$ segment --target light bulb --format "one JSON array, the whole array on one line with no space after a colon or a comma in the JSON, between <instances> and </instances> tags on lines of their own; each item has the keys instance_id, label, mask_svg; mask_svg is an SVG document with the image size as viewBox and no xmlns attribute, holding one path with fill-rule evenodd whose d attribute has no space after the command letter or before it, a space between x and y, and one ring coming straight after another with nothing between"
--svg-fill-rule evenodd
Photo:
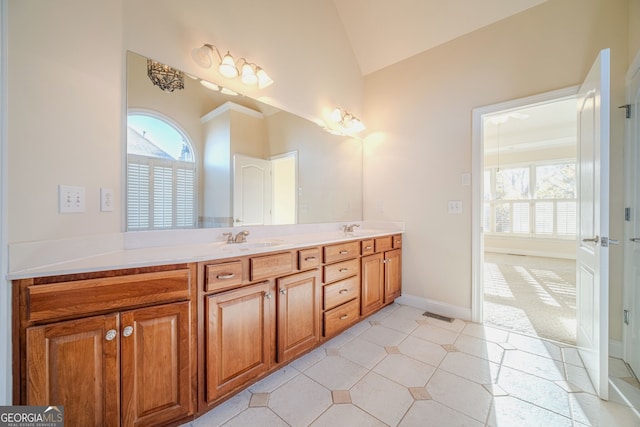
<instances>
[{"instance_id":1,"label":"light bulb","mask_svg":"<svg viewBox=\"0 0 640 427\"><path fill-rule=\"evenodd\" d=\"M340 109L339 108L335 108L337 109L333 110L329 117L334 123L340 123L342 120L342 113Z\"/></svg>"},{"instance_id":2,"label":"light bulb","mask_svg":"<svg viewBox=\"0 0 640 427\"><path fill-rule=\"evenodd\" d=\"M257 66L257 70L256 75L258 79L258 87L261 89L273 84L273 81L262 68L258 67Z\"/></svg>"},{"instance_id":3,"label":"light bulb","mask_svg":"<svg viewBox=\"0 0 640 427\"><path fill-rule=\"evenodd\" d=\"M228 51L219 66L219 70L220 74L227 78L234 78L238 76L238 71L235 65L235 63L233 58Z\"/></svg>"},{"instance_id":4,"label":"light bulb","mask_svg":"<svg viewBox=\"0 0 640 427\"><path fill-rule=\"evenodd\" d=\"M203 45L202 47L193 49L191 53L192 57L196 64L204 68L211 68L213 60L212 59L212 48L207 45Z\"/></svg>"},{"instance_id":5,"label":"light bulb","mask_svg":"<svg viewBox=\"0 0 640 427\"><path fill-rule=\"evenodd\" d=\"M241 80L244 84L249 85L254 85L258 82L258 78L255 73L253 68L250 64L246 63L242 66L241 79Z\"/></svg>"}]
</instances>

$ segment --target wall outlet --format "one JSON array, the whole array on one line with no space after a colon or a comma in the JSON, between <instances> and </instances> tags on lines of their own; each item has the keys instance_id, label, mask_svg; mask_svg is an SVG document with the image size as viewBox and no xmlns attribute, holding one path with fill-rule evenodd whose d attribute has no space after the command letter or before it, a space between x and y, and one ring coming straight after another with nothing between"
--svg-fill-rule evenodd
<instances>
[{"instance_id":1,"label":"wall outlet","mask_svg":"<svg viewBox=\"0 0 640 427\"><path fill-rule=\"evenodd\" d=\"M448 213L451 214L462 214L462 201L458 200L449 200L448 203Z\"/></svg>"},{"instance_id":2,"label":"wall outlet","mask_svg":"<svg viewBox=\"0 0 640 427\"><path fill-rule=\"evenodd\" d=\"M114 200L113 189L107 188L100 188L100 208L102 212L112 212L114 209Z\"/></svg>"},{"instance_id":3,"label":"wall outlet","mask_svg":"<svg viewBox=\"0 0 640 427\"><path fill-rule=\"evenodd\" d=\"M59 201L59 213L81 213L86 211L85 187L59 185L58 191Z\"/></svg>"}]
</instances>

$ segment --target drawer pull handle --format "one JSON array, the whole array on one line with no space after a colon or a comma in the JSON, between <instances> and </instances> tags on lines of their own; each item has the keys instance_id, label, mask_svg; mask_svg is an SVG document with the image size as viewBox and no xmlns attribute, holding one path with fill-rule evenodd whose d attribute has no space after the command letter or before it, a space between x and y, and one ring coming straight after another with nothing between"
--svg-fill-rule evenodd
<instances>
[{"instance_id":1,"label":"drawer pull handle","mask_svg":"<svg viewBox=\"0 0 640 427\"><path fill-rule=\"evenodd\" d=\"M339 319L341 320L345 320L349 317L348 314L346 314L342 315Z\"/></svg>"},{"instance_id":2,"label":"drawer pull handle","mask_svg":"<svg viewBox=\"0 0 640 427\"><path fill-rule=\"evenodd\" d=\"M339 273L340 271L341 273L349 271L349 269L347 268L343 268L339 269Z\"/></svg>"},{"instance_id":3,"label":"drawer pull handle","mask_svg":"<svg viewBox=\"0 0 640 427\"><path fill-rule=\"evenodd\" d=\"M106 332L105 339L108 341L112 341L117 335L117 333L115 329L111 329Z\"/></svg>"},{"instance_id":4,"label":"drawer pull handle","mask_svg":"<svg viewBox=\"0 0 640 427\"><path fill-rule=\"evenodd\" d=\"M307 257L303 260L308 261L315 261L317 258L314 256L309 256L311 257Z\"/></svg>"},{"instance_id":5,"label":"drawer pull handle","mask_svg":"<svg viewBox=\"0 0 640 427\"><path fill-rule=\"evenodd\" d=\"M223 280L227 279L231 279L235 277L235 274L233 273L224 273L216 276L217 279Z\"/></svg>"},{"instance_id":6,"label":"drawer pull handle","mask_svg":"<svg viewBox=\"0 0 640 427\"><path fill-rule=\"evenodd\" d=\"M128 337L132 335L133 331L133 327L131 326L126 326L123 330L123 335L124 337Z\"/></svg>"},{"instance_id":7,"label":"drawer pull handle","mask_svg":"<svg viewBox=\"0 0 640 427\"><path fill-rule=\"evenodd\" d=\"M345 255L349 253L349 251L347 250L343 250L338 253L341 255Z\"/></svg>"},{"instance_id":8,"label":"drawer pull handle","mask_svg":"<svg viewBox=\"0 0 640 427\"><path fill-rule=\"evenodd\" d=\"M349 291L349 289L344 288L346 289L342 289L339 291L339 295L340 294L348 293Z\"/></svg>"},{"instance_id":9,"label":"drawer pull handle","mask_svg":"<svg viewBox=\"0 0 640 427\"><path fill-rule=\"evenodd\" d=\"M282 295L286 295L287 291L285 288L281 288L279 291Z\"/></svg>"},{"instance_id":10,"label":"drawer pull handle","mask_svg":"<svg viewBox=\"0 0 640 427\"><path fill-rule=\"evenodd\" d=\"M366 246L365 249L367 250L371 250L373 247L369 245L370 246Z\"/></svg>"}]
</instances>

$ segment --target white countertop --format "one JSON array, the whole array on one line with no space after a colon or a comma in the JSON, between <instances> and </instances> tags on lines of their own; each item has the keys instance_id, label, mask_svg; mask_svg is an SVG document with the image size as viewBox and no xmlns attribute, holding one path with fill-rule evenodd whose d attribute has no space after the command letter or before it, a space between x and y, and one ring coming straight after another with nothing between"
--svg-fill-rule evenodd
<instances>
[{"instance_id":1,"label":"white countertop","mask_svg":"<svg viewBox=\"0 0 640 427\"><path fill-rule=\"evenodd\" d=\"M221 238L222 233L229 231L236 233L242 229L174 230L166 232L124 233L117 235L84 237L54 241L34 242L10 245L10 268L8 276L10 280L28 278L139 267L214 260L307 247L402 233L404 228L402 224L397 222L368 224L357 222L363 225L352 233L344 233L337 224L324 224L292 226L246 227L250 232L246 243L228 244Z\"/></svg>"}]
</instances>

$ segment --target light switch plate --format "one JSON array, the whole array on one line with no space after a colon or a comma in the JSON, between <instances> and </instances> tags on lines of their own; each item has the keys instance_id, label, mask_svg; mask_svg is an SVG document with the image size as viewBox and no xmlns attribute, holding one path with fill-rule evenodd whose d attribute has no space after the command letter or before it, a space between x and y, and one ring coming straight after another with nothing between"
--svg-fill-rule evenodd
<instances>
[{"instance_id":1,"label":"light switch plate","mask_svg":"<svg viewBox=\"0 0 640 427\"><path fill-rule=\"evenodd\" d=\"M100 188L100 208L102 212L112 212L114 209L114 200L113 189L107 188Z\"/></svg>"},{"instance_id":2,"label":"light switch plate","mask_svg":"<svg viewBox=\"0 0 640 427\"><path fill-rule=\"evenodd\" d=\"M448 203L448 213L451 214L462 214L462 201L458 200L449 200Z\"/></svg>"},{"instance_id":3,"label":"light switch plate","mask_svg":"<svg viewBox=\"0 0 640 427\"><path fill-rule=\"evenodd\" d=\"M59 201L59 213L81 213L86 211L85 187L63 185L59 185L58 191Z\"/></svg>"}]
</instances>

